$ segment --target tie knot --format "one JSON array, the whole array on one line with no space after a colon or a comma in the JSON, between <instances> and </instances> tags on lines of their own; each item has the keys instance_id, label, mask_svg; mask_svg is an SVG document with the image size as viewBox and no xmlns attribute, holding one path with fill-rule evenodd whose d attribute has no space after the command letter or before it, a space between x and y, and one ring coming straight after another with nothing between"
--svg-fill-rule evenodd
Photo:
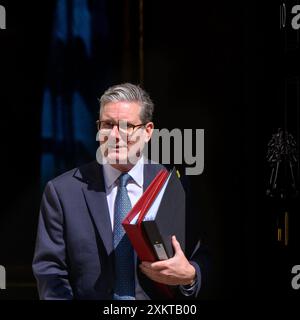
<instances>
[{"instance_id":1,"label":"tie knot","mask_svg":"<svg viewBox=\"0 0 300 320\"><path fill-rule=\"evenodd\" d=\"M121 187L126 187L126 186L128 182L131 178L131 176L127 173L123 174L119 177L120 188Z\"/></svg>"}]
</instances>

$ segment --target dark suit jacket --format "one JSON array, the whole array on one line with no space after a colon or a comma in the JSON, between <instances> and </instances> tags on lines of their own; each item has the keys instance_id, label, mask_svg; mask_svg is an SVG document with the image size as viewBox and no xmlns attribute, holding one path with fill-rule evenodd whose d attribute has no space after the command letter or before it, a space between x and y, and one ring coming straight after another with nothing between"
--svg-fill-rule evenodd
<instances>
[{"instance_id":1,"label":"dark suit jacket","mask_svg":"<svg viewBox=\"0 0 300 320\"><path fill-rule=\"evenodd\" d=\"M41 205L36 246L33 262L33 271L36 278L41 299L93 299L101 300L112 299L114 278L113 255L113 236L106 197L102 166L95 161L68 172L47 183ZM207 253L197 243L199 237L189 235L186 245L186 256L191 258L200 278L200 268L202 286L206 283ZM151 299L163 298L149 279L138 270L138 275L141 286ZM157 164L144 164L144 191L162 167ZM184 296L177 289L176 295L182 299ZM187 226L189 223L191 213L187 212Z\"/></svg>"}]
</instances>

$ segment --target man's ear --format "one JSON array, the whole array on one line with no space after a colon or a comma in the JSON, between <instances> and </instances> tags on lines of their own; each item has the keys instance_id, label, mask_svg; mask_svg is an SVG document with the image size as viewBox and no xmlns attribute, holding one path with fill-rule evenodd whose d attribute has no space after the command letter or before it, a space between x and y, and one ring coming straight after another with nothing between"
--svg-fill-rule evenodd
<instances>
[{"instance_id":1,"label":"man's ear","mask_svg":"<svg viewBox=\"0 0 300 320\"><path fill-rule=\"evenodd\" d=\"M148 122L145 128L146 132L146 137L145 141L147 144L150 140L152 136L154 128L154 124L153 122L149 122L149 124Z\"/></svg>"}]
</instances>

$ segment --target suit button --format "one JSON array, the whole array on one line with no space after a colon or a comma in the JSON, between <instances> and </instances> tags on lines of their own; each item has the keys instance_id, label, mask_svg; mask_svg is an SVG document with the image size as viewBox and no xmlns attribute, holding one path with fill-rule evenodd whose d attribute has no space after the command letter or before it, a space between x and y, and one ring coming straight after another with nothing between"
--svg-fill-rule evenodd
<instances>
[{"instance_id":1,"label":"suit button","mask_svg":"<svg viewBox=\"0 0 300 320\"><path fill-rule=\"evenodd\" d=\"M108 288L107 291L108 294L112 294L113 293L113 289L112 288Z\"/></svg>"}]
</instances>

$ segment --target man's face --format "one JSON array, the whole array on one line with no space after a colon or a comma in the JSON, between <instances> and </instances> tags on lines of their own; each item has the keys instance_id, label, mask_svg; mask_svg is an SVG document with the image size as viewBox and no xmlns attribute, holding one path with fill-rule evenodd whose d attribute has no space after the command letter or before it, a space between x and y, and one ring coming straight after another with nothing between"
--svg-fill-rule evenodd
<instances>
[{"instance_id":1,"label":"man's face","mask_svg":"<svg viewBox=\"0 0 300 320\"><path fill-rule=\"evenodd\" d=\"M103 157L112 165L116 165L116 167L124 165L124 167L134 165L142 153L145 143L150 140L153 130L153 123L151 122L133 129L131 127L142 124L140 117L141 106L135 102L122 102L111 102L104 105L100 121L102 122L103 130L101 128L99 137ZM129 127L128 132L131 132L127 135L127 127Z\"/></svg>"}]
</instances>

